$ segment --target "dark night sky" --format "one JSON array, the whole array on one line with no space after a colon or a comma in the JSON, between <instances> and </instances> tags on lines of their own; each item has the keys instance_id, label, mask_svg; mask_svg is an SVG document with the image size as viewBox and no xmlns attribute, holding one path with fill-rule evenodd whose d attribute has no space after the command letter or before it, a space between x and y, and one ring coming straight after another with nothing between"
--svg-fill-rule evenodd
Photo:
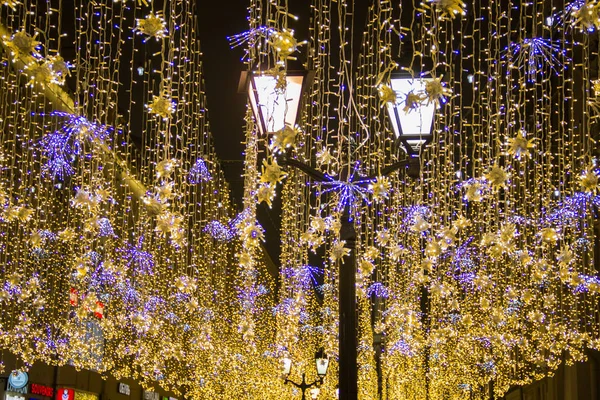
<instances>
[{"instance_id":1,"label":"dark night sky","mask_svg":"<svg viewBox=\"0 0 600 400\"><path fill-rule=\"evenodd\" d=\"M210 122L216 153L221 160L225 175L232 188L232 195L236 204L240 204L243 192L242 165L244 147L242 143L244 139L244 117L246 100L244 94L236 94L241 71L246 68L240 59L243 54L243 48L230 49L228 42L226 37L244 31L248 29L247 14L247 2L243 0L198 0L199 31L203 58L204 79L206 83L207 100Z\"/></svg>"}]
</instances>

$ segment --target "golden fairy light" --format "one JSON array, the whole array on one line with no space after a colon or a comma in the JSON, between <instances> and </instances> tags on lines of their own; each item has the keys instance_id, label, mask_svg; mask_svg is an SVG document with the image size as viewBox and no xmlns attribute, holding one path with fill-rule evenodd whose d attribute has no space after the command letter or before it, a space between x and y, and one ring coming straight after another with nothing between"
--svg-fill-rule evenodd
<instances>
[{"instance_id":1,"label":"golden fairy light","mask_svg":"<svg viewBox=\"0 0 600 400\"><path fill-rule=\"evenodd\" d=\"M351 35L356 5L352 1L313 2L309 20L291 21L284 1L249 0L250 35L247 62L276 78L275 93L287 93L287 62L304 48L290 26L308 23L306 62L315 73L295 124L269 135L260 135L250 109L246 117L243 212L232 211L225 182L210 143L210 130L203 106L202 59L196 35L194 2L166 1L162 11L137 20L136 34L157 39L162 63L136 87L121 88L116 72L125 65L137 68L132 55L113 56L135 11L106 15L114 0L76 1L75 39L60 36L56 29L66 9L42 17L31 2L3 1L11 17L0 22L2 54L0 89L7 99L0 104L0 280L2 349L11 349L25 362L67 363L172 389L192 398L230 398L293 399L295 394L277 375L282 356L295 360L291 379L312 378L315 348L323 348L332 362L318 398L334 398L337 384L339 264L349 259L341 228L348 208L356 234L359 391L362 398L468 399L474 396L502 395L512 386L525 384L550 374L566 357L569 363L583 359L585 347L600 347L597 311L600 279L591 267L598 234L592 211L598 204L597 136L592 128L598 107L595 59L599 54L585 35L598 26L596 3L586 1L580 9L556 10L571 18L554 27L564 39L545 47L542 37L533 62L514 63L519 47L502 48L508 36L546 31L545 20L554 13L537 0L509 23L503 18L520 4L512 0L491 6L480 0L468 5L473 18L461 18L467 11L465 2L452 0L423 1L424 12L390 0L374 1L367 10L367 25L359 43ZM277 195L282 199L281 256L277 291L262 256L263 230L256 220L257 203L272 205ZM413 166L386 175L386 168L408 158L396 139L386 111L392 105L411 118L415 127L400 126L412 141L431 131L434 140L411 157ZM147 112L139 116L145 131L139 147L129 138L129 124L112 111L129 102L129 92L146 93ZM393 90L388 80L395 69L430 78L413 91ZM325 182L317 182L282 163L282 153L323 173ZM50 343L44 340L48 319L64 327ZM546 64L571 57L576 73ZM69 76L78 78L73 96L60 88ZM66 44L76 49L72 61L58 55ZM430 125L425 119L429 104L435 111ZM574 125L571 110L580 110L581 120ZM130 40L134 50L142 51L141 40ZM26 20L11 9L31 12Z\"/></svg>"}]
</instances>

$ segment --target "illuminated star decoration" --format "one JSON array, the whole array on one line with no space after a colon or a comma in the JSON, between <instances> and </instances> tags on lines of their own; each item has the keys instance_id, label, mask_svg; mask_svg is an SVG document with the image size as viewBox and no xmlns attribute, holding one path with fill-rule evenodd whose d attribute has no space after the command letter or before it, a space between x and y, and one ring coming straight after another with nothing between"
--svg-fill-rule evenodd
<instances>
[{"instance_id":1,"label":"illuminated star decoration","mask_svg":"<svg viewBox=\"0 0 600 400\"><path fill-rule=\"evenodd\" d=\"M212 176L209 171L203 158L199 157L196 161L190 170L188 175L188 179L189 183L194 184L198 184L202 182L206 182L211 180Z\"/></svg>"},{"instance_id":2,"label":"illuminated star decoration","mask_svg":"<svg viewBox=\"0 0 600 400\"><path fill-rule=\"evenodd\" d=\"M576 1L572 3L570 15L571 15L571 26L576 27L583 31L594 32L600 25L598 5L595 0L586 0L582 1Z\"/></svg>"},{"instance_id":3,"label":"illuminated star decoration","mask_svg":"<svg viewBox=\"0 0 600 400\"><path fill-rule=\"evenodd\" d=\"M369 192L368 185L374 182L372 178L360 179L355 180L354 177L357 172L358 163L356 163L350 176L347 181L342 181L327 175L324 176L330 181L319 182L319 184L326 187L320 194L325 194L331 192L339 192L339 200L335 210L337 212L341 212L347 207L349 207L351 211L358 205L359 201L369 202Z\"/></svg>"},{"instance_id":4,"label":"illuminated star decoration","mask_svg":"<svg viewBox=\"0 0 600 400\"><path fill-rule=\"evenodd\" d=\"M552 71L558 75L559 71L566 68L565 63L560 59L563 58L570 62L566 55L566 50L561 47L561 42L546 38L525 38L519 43L511 43L508 51L510 59L510 67L525 71L528 82L535 82L538 74L548 70Z\"/></svg>"},{"instance_id":5,"label":"illuminated star decoration","mask_svg":"<svg viewBox=\"0 0 600 400\"><path fill-rule=\"evenodd\" d=\"M29 35L26 31L22 30L17 32L8 40L4 39L6 44L10 49L13 57L13 61L16 61L18 57L30 55L37 59L41 59L42 55L39 53L40 47L40 42L36 41L35 39L38 33L36 32L34 36Z\"/></svg>"},{"instance_id":6,"label":"illuminated star decoration","mask_svg":"<svg viewBox=\"0 0 600 400\"><path fill-rule=\"evenodd\" d=\"M462 0L429 0L429 2L433 3L436 8L440 10L441 14L441 17L449 17L452 19L454 19L456 15L466 15L465 9L466 5Z\"/></svg>"},{"instance_id":7,"label":"illuminated star decoration","mask_svg":"<svg viewBox=\"0 0 600 400\"><path fill-rule=\"evenodd\" d=\"M49 84L64 85L66 78L71 75L69 70L72 66L68 63L60 56L48 56L41 64L38 60L34 60L27 64L25 68L30 80L28 84L32 86L39 85L42 87Z\"/></svg>"},{"instance_id":8,"label":"illuminated star decoration","mask_svg":"<svg viewBox=\"0 0 600 400\"><path fill-rule=\"evenodd\" d=\"M74 171L72 164L82 152L85 140L104 142L109 136L113 129L104 125L100 125L89 121L85 117L67 113L54 111L49 115L55 117L66 118L65 122L61 128L41 138L37 144L46 160L43 166L43 173L50 175L55 179L62 180L67 176L73 175Z\"/></svg>"},{"instance_id":9,"label":"illuminated star decoration","mask_svg":"<svg viewBox=\"0 0 600 400\"><path fill-rule=\"evenodd\" d=\"M168 33L166 27L166 23L164 19L161 15L157 13L158 14L151 14L146 16L146 18L137 20L137 25L136 29L138 34L148 36L144 41L144 43L148 41L151 37L155 37L157 41L165 37Z\"/></svg>"},{"instance_id":10,"label":"illuminated star decoration","mask_svg":"<svg viewBox=\"0 0 600 400\"><path fill-rule=\"evenodd\" d=\"M526 139L526 133L524 130L520 130L515 138L508 138L508 153L513 156L517 159L521 159L522 156L525 157L529 156L529 149L534 148L534 143L535 139Z\"/></svg>"},{"instance_id":11,"label":"illuminated star decoration","mask_svg":"<svg viewBox=\"0 0 600 400\"><path fill-rule=\"evenodd\" d=\"M427 221L431 216L431 211L428 206L418 205L414 205L403 208L403 216L402 223L405 228L410 229L416 226L424 224L427 226L424 230L419 229L416 231L422 232L427 229L429 229L429 225Z\"/></svg>"}]
</instances>

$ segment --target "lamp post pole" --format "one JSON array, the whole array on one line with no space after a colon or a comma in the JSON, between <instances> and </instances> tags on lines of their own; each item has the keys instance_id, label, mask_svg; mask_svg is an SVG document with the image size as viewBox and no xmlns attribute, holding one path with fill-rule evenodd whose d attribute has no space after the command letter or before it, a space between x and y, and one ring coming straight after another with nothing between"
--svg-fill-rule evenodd
<instances>
[{"instance_id":1,"label":"lamp post pole","mask_svg":"<svg viewBox=\"0 0 600 400\"><path fill-rule=\"evenodd\" d=\"M356 233L348 206L345 206L341 221L340 239L345 241L345 247L350 250L349 254L340 261L339 268L339 383L339 400L357 400L358 396L357 338L356 277ZM284 156L280 162L284 165L298 169L317 182L325 182L332 181L325 174L295 159ZM419 176L419 163L417 158L409 158L384 168L380 173L385 177L403 168L407 169L408 177L415 178ZM348 171L343 171L339 179L344 180L348 179ZM364 183L373 181L375 177L360 180Z\"/></svg>"},{"instance_id":2,"label":"lamp post pole","mask_svg":"<svg viewBox=\"0 0 600 400\"><path fill-rule=\"evenodd\" d=\"M339 375L339 400L356 400L358 389L357 382L358 378L357 371L357 343L356 304L356 252L355 248L356 238L356 232L347 206L342 216L340 235L340 239L345 241L345 247L350 250L349 255L340 261L339 272Z\"/></svg>"}]
</instances>

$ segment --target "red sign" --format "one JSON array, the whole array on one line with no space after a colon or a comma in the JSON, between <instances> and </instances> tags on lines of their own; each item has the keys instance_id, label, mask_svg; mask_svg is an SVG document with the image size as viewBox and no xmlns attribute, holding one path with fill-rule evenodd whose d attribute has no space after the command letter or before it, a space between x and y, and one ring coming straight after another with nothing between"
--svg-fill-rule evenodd
<instances>
[{"instance_id":1,"label":"red sign","mask_svg":"<svg viewBox=\"0 0 600 400\"><path fill-rule=\"evenodd\" d=\"M95 309L93 310L95 318L101 319L103 318L104 310L104 305L102 302L98 301L97 300Z\"/></svg>"},{"instance_id":2,"label":"red sign","mask_svg":"<svg viewBox=\"0 0 600 400\"><path fill-rule=\"evenodd\" d=\"M69 301L71 306L77 306L78 304L78 292L75 288L71 288L70 290L69 297Z\"/></svg>"},{"instance_id":3,"label":"red sign","mask_svg":"<svg viewBox=\"0 0 600 400\"><path fill-rule=\"evenodd\" d=\"M50 387L39 384L32 383L30 386L30 393L44 396L49 397L53 397L54 393L54 391L52 387Z\"/></svg>"},{"instance_id":4,"label":"red sign","mask_svg":"<svg viewBox=\"0 0 600 400\"><path fill-rule=\"evenodd\" d=\"M56 400L74 400L74 391L73 389L63 388L58 388L57 391L56 396Z\"/></svg>"}]
</instances>

